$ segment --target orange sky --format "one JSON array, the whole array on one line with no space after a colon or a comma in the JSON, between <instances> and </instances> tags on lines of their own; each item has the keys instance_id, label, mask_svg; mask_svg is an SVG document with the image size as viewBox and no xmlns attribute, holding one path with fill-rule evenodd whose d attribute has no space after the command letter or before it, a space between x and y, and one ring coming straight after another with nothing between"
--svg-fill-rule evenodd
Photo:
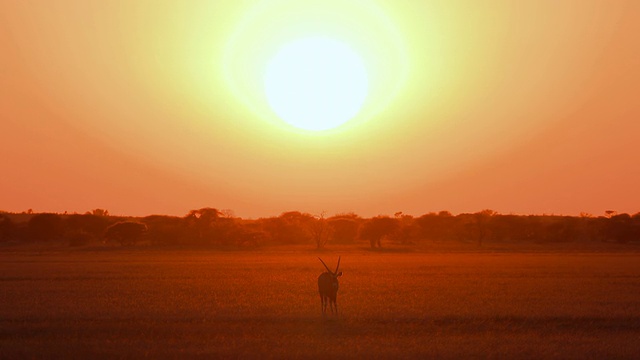
<instances>
[{"instance_id":1,"label":"orange sky","mask_svg":"<svg viewBox=\"0 0 640 360\"><path fill-rule=\"evenodd\" d=\"M504 213L602 214L606 210L634 213L640 211L640 165L637 146L640 134L640 1L423 1L352 1L347 9L338 1L309 1L303 6L290 0L240 1L179 1L8 0L0 2L0 210L74 212L106 207L113 214L145 215L155 213L183 215L189 210L207 206L233 210L241 217L271 216L293 209L317 214L353 211L364 216L402 212L419 215L432 211L473 212L488 208ZM261 62L283 41L311 33L327 33L351 44L367 61L373 87L360 117L345 127L323 133L300 133L278 123L265 107L259 87Z\"/></svg>"}]
</instances>

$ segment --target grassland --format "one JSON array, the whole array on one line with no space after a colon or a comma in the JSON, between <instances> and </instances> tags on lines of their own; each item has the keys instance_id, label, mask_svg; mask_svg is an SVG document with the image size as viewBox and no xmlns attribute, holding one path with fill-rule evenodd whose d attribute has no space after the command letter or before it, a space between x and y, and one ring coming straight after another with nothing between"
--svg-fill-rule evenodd
<instances>
[{"instance_id":1,"label":"grassland","mask_svg":"<svg viewBox=\"0 0 640 360\"><path fill-rule=\"evenodd\" d=\"M278 250L258 252L164 251L141 249L120 249L65 251L0 251L0 358L187 358L492 358L636 358L640 352L640 253L387 253L341 248L343 275L338 300L341 313L337 317L321 315L315 280L323 269L316 256L334 265L338 252L317 252L302 250Z\"/></svg>"}]
</instances>

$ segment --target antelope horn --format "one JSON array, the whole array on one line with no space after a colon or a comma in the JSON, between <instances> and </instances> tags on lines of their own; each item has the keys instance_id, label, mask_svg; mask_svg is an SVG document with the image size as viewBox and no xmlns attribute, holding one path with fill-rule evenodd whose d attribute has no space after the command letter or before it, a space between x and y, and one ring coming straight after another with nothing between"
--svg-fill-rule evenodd
<instances>
[{"instance_id":1,"label":"antelope horn","mask_svg":"<svg viewBox=\"0 0 640 360\"><path fill-rule=\"evenodd\" d=\"M339 273L338 272L338 271L340 264L340 255L339 257L336 269L334 273L335 274Z\"/></svg>"},{"instance_id":2,"label":"antelope horn","mask_svg":"<svg viewBox=\"0 0 640 360\"><path fill-rule=\"evenodd\" d=\"M325 267L329 273L333 273L322 260L322 259L318 257L318 258L322 263Z\"/></svg>"}]
</instances>

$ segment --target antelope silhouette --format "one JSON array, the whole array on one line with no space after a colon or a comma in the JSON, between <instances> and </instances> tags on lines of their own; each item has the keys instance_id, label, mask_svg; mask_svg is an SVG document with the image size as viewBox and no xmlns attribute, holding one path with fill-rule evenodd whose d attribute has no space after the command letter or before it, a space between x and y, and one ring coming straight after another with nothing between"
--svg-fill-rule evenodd
<instances>
[{"instance_id":1,"label":"antelope silhouette","mask_svg":"<svg viewBox=\"0 0 640 360\"><path fill-rule=\"evenodd\" d=\"M338 277L342 276L342 271L338 272L340 264L340 257L339 257L337 266L335 271L330 270L321 258L318 258L323 264L327 271L321 274L318 279L318 284L319 294L321 299L322 313L325 314L327 309L327 305L329 305L331 312L337 314L338 312L336 300L337 293L339 285L338 281Z\"/></svg>"}]
</instances>

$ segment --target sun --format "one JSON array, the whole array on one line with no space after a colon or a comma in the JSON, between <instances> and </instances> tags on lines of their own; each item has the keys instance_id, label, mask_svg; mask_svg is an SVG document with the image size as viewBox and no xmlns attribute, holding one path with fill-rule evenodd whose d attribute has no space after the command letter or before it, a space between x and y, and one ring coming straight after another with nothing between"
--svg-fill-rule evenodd
<instances>
[{"instance_id":1,"label":"sun","mask_svg":"<svg viewBox=\"0 0 640 360\"><path fill-rule=\"evenodd\" d=\"M338 127L356 116L362 107L367 97L369 81L363 61L357 53L345 43L326 37L307 37L287 43L279 49L267 64L264 79L264 89L267 100L273 112L281 119L296 128L313 131L322 131Z\"/></svg>"},{"instance_id":2,"label":"sun","mask_svg":"<svg viewBox=\"0 0 640 360\"><path fill-rule=\"evenodd\" d=\"M411 65L406 42L409 38L396 25L387 9L370 0L263 0L255 1L237 21L229 33L221 53L215 53L209 63L217 66L231 96L228 109L252 124L249 128L266 137L295 134L303 136L290 139L324 139L332 135L359 136L372 126L380 126L390 121L389 117L380 115L399 105L396 101L407 95Z\"/></svg>"}]
</instances>

